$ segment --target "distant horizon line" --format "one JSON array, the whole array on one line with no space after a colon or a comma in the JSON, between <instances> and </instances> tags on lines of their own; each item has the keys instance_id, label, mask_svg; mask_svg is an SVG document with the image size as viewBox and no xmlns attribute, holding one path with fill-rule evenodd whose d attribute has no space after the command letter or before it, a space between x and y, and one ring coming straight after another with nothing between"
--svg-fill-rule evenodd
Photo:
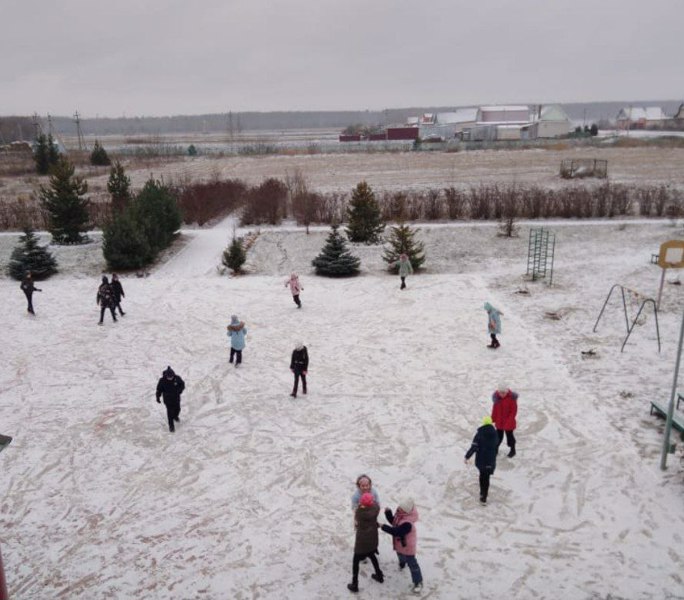
<instances>
[{"instance_id":1,"label":"distant horizon line","mask_svg":"<svg viewBox=\"0 0 684 600\"><path fill-rule=\"evenodd\" d=\"M147 119L189 117L217 116L231 114L236 115L247 114L251 115L324 113L382 113L386 111L399 111L453 108L453 109L483 106L522 105L530 106L539 105L566 105L633 104L645 105L652 103L684 103L684 99L680 98L670 99L628 100L561 101L545 102L490 102L453 105L449 104L418 105L401 107L388 107L377 109L366 108L352 109L301 109L220 111L196 113L139 114L129 115L124 114L117 116L103 115L87 116L79 115L80 120L132 119L143 118ZM0 114L0 118L12 118L22 117L31 118L35 115L44 119L43 115L34 111L28 114ZM73 119L74 115L54 114L47 112L44 117L64 119ZM77 108L74 112L78 112Z\"/></svg>"}]
</instances>

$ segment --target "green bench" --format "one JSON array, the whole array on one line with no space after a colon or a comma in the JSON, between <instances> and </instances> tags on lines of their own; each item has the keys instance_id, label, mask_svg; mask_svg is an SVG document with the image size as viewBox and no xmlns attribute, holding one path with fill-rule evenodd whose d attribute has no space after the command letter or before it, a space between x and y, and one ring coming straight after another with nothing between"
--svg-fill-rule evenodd
<instances>
[{"instance_id":1,"label":"green bench","mask_svg":"<svg viewBox=\"0 0 684 600\"><path fill-rule=\"evenodd\" d=\"M684 396L681 394L677 394L675 410L673 411L672 422L672 426L683 434L684 438L684 413L680 412L679 409L680 402L684 401ZM668 406L655 401L651 401L650 414L653 415L654 413L665 418L667 417Z\"/></svg>"}]
</instances>

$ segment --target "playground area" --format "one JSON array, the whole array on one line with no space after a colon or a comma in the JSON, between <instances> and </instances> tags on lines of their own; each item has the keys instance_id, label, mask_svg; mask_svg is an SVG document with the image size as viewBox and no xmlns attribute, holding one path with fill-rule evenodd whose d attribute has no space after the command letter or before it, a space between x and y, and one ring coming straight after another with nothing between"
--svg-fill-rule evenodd
<instances>
[{"instance_id":1,"label":"playground area","mask_svg":"<svg viewBox=\"0 0 684 600\"><path fill-rule=\"evenodd\" d=\"M98 599L348 598L354 535L349 501L357 475L370 473L384 509L412 494L418 509L418 555L425 582L423 597L442 600L502 597L597 599L682 598L684 455L678 434L665 472L659 466L664 421L649 413L652 399L669 399L684 296L677 269L666 273L658 316L662 348L658 349L652 311L645 310L621 353L625 330L622 300L616 295L607 303L597 331L592 330L612 285L619 284L646 297L657 297L662 270L650 260L664 241L683 237L668 221L542 223L553 236L553 280L528 278L530 228L541 224L521 223L519 238L499 238L496 223L426 226L417 235L427 250L426 270L407 279L408 289L399 291L399 278L385 273L379 247L352 246L363 263L360 277L338 280L315 277L309 264L324 242L328 228L263 228L249 254L244 277L220 276L215 266L233 228L228 220L211 230L183 232L175 250L145 278L123 276L125 317L98 328L95 293L102 268L99 244L56 249L63 272L43 283L34 300L37 317L29 317L17 282L0 278L0 293L7 299L0 326L12 343L0 347L0 410L3 433L15 438L0 456L0 541L11 598L26 600L49 598ZM476 470L462 461L477 426L490 409L492 391L503 382L519 393L517 457L509 459L501 451L486 507L479 506ZM386 576L382 586L370 579L371 568L361 567L359 598L411 598L408 573L398 571L388 535L381 533L379 559ZM170 364L187 384L176 434L168 433L162 408L154 402L155 381ZM299 340L308 345L309 395L290 399L289 355ZM241 369L229 366L225 326L234 312L249 328ZM487 349L485 300L504 311L500 349ZM283 282L293 269L301 274L303 309L297 310ZM16 239L0 235L0 263L5 264ZM640 305L627 294L625 304L632 319Z\"/></svg>"}]
</instances>

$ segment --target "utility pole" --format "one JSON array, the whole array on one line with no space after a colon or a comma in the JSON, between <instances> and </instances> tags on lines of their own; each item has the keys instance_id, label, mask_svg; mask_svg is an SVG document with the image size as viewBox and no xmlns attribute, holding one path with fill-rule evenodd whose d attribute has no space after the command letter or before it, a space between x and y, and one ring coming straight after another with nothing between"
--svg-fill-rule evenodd
<instances>
[{"instance_id":1,"label":"utility pole","mask_svg":"<svg viewBox=\"0 0 684 600\"><path fill-rule=\"evenodd\" d=\"M79 111L75 111L74 116L74 121L76 124L78 142L79 150L80 151L87 149L81 127L80 122L80 116L78 112Z\"/></svg>"},{"instance_id":2,"label":"utility pole","mask_svg":"<svg viewBox=\"0 0 684 600\"><path fill-rule=\"evenodd\" d=\"M47 118L48 120L48 133L49 135L53 135L53 128L51 116L48 112Z\"/></svg>"},{"instance_id":3,"label":"utility pole","mask_svg":"<svg viewBox=\"0 0 684 600\"><path fill-rule=\"evenodd\" d=\"M34 139L37 139L42 132L42 129L39 118L37 113L33 113L33 117ZM18 123L20 135L20 138L23 139L23 134L20 123Z\"/></svg>"}]
</instances>

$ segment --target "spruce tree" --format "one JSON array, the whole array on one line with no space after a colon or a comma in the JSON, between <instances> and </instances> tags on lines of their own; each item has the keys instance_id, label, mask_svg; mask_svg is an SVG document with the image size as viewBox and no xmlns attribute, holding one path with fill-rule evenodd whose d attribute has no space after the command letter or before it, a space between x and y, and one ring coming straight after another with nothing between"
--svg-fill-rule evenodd
<instances>
[{"instance_id":1,"label":"spruce tree","mask_svg":"<svg viewBox=\"0 0 684 600\"><path fill-rule=\"evenodd\" d=\"M107 166L111 165L111 161L104 147L98 142L97 138L90 156L90 161L92 165L97 166Z\"/></svg>"},{"instance_id":2,"label":"spruce tree","mask_svg":"<svg viewBox=\"0 0 684 600\"><path fill-rule=\"evenodd\" d=\"M414 271L420 268L425 261L424 244L414 239L415 236L419 229L412 229L409 225L403 224L392 227L389 235L386 241L388 245L384 247L383 260L388 263L388 268L391 272L398 273L397 261L402 253L408 256Z\"/></svg>"},{"instance_id":3,"label":"spruce tree","mask_svg":"<svg viewBox=\"0 0 684 600\"><path fill-rule=\"evenodd\" d=\"M332 277L344 277L358 274L360 265L360 259L352 255L348 249L345 240L338 230L339 226L334 224L323 248L318 256L312 261L316 274Z\"/></svg>"},{"instance_id":4,"label":"spruce tree","mask_svg":"<svg viewBox=\"0 0 684 600\"><path fill-rule=\"evenodd\" d=\"M89 200L83 197L87 192L87 182L81 177L74 175L74 166L65 158L61 158L53 168L48 187L41 186L40 191L41 206L47 211L49 220L48 230L56 243L84 243L88 238L84 234L88 227L89 217L88 208Z\"/></svg>"},{"instance_id":5,"label":"spruce tree","mask_svg":"<svg viewBox=\"0 0 684 600\"><path fill-rule=\"evenodd\" d=\"M25 275L27 271L31 271L34 280L42 280L57 272L57 263L52 254L48 251L46 247L39 245L37 237L30 227L26 227L23 234L20 239L19 245L14 248L11 255L9 265L9 273L11 277L17 280L21 280Z\"/></svg>"},{"instance_id":6,"label":"spruce tree","mask_svg":"<svg viewBox=\"0 0 684 600\"><path fill-rule=\"evenodd\" d=\"M33 149L33 156L36 166L36 172L41 175L48 174L50 166L50 157L49 155L47 138L44 134L40 134L35 138Z\"/></svg>"},{"instance_id":7,"label":"spruce tree","mask_svg":"<svg viewBox=\"0 0 684 600\"><path fill-rule=\"evenodd\" d=\"M242 267L246 260L246 253L241 238L233 237L231 244L228 248L224 250L222 261L224 265L232 270L236 274L240 273Z\"/></svg>"},{"instance_id":8,"label":"spruce tree","mask_svg":"<svg viewBox=\"0 0 684 600\"><path fill-rule=\"evenodd\" d=\"M141 229L155 254L160 250L166 248L172 241L176 231L180 228L182 220L176 197L172 191L160 181L150 178L136 197L131 206L131 215L133 219Z\"/></svg>"},{"instance_id":9,"label":"spruce tree","mask_svg":"<svg viewBox=\"0 0 684 600\"><path fill-rule=\"evenodd\" d=\"M112 199L112 207L114 213L121 213L128 205L131 199L130 183L130 178L126 176L124 168L119 161L117 161L111 168L109 178L107 184L107 189Z\"/></svg>"},{"instance_id":10,"label":"spruce tree","mask_svg":"<svg viewBox=\"0 0 684 600\"><path fill-rule=\"evenodd\" d=\"M138 269L148 264L154 259L155 255L142 230L132 218L129 210L114 216L113 220L103 227L103 238L102 247L103 255L110 269L115 270Z\"/></svg>"},{"instance_id":11,"label":"spruce tree","mask_svg":"<svg viewBox=\"0 0 684 600\"><path fill-rule=\"evenodd\" d=\"M47 145L48 159L50 166L56 165L60 158L59 150L57 145L54 140L52 134L50 133L47 138Z\"/></svg>"},{"instance_id":12,"label":"spruce tree","mask_svg":"<svg viewBox=\"0 0 684 600\"><path fill-rule=\"evenodd\" d=\"M361 181L357 186L352 193L352 198L349 206L347 210L348 224L346 231L349 240L353 242L360 242L368 244L373 244L378 243L385 226L383 222L381 212L371 188L365 181Z\"/></svg>"}]
</instances>

